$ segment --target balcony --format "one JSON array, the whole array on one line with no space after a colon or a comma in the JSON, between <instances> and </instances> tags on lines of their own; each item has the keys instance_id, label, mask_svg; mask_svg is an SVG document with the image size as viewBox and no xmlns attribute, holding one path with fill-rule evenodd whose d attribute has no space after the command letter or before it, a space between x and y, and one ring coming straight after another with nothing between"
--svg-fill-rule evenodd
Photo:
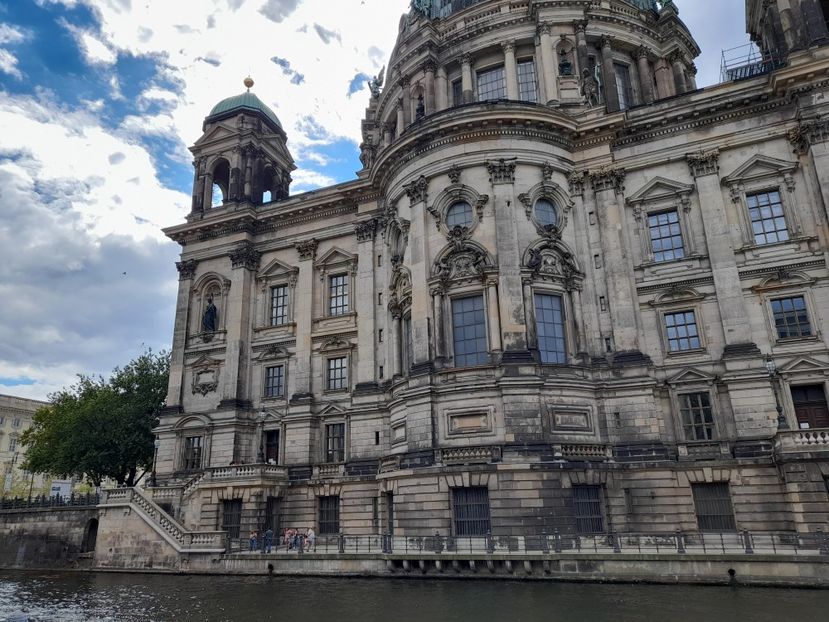
<instances>
[{"instance_id":1,"label":"balcony","mask_svg":"<svg viewBox=\"0 0 829 622\"><path fill-rule=\"evenodd\" d=\"M810 457L816 454L823 454L829 452L829 428L824 428L820 429L783 431L778 433L775 443L775 454L780 455L803 457Z\"/></svg>"}]
</instances>

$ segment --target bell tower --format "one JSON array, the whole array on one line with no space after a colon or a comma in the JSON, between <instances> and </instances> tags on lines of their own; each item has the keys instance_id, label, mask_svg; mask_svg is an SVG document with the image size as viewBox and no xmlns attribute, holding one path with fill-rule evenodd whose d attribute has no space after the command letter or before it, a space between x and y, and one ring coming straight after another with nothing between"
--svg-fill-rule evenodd
<instances>
[{"instance_id":1,"label":"bell tower","mask_svg":"<svg viewBox=\"0 0 829 622\"><path fill-rule=\"evenodd\" d=\"M276 114L251 91L254 82L249 76L244 82L247 92L223 100L214 107L204 121L202 135L191 148L195 169L190 220L202 219L212 210L246 203L256 206L286 199L289 195L292 171L296 169L293 158L287 146L287 137Z\"/></svg>"}]
</instances>

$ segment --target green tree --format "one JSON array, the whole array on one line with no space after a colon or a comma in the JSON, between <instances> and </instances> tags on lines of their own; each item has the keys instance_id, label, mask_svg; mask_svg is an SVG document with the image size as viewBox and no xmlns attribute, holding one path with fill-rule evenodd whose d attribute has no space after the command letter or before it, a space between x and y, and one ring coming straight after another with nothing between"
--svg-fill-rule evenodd
<instances>
[{"instance_id":1,"label":"green tree","mask_svg":"<svg viewBox=\"0 0 829 622\"><path fill-rule=\"evenodd\" d=\"M114 479L119 485L134 486L151 466L153 458L154 438L152 431L158 421L158 414L164 404L169 374L169 355L165 352L156 354L148 350L122 368L115 368L109 380L80 375L77 383L50 396L50 404L37 411L31 427L20 438L26 448L25 469L62 478L74 477L85 478L97 486L106 478Z\"/></svg>"}]
</instances>

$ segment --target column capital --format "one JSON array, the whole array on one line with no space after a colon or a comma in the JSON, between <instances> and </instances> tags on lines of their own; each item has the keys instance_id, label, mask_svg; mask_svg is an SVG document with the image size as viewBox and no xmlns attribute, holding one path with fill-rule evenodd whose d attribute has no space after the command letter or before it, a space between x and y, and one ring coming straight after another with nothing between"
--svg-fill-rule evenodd
<instances>
[{"instance_id":1,"label":"column capital","mask_svg":"<svg viewBox=\"0 0 829 622\"><path fill-rule=\"evenodd\" d=\"M261 260L261 253L255 250L254 246L251 242L247 242L235 249L230 254L230 258L234 269L242 268L253 271L258 270Z\"/></svg>"},{"instance_id":2,"label":"column capital","mask_svg":"<svg viewBox=\"0 0 829 622\"><path fill-rule=\"evenodd\" d=\"M296 243L295 247L299 254L300 260L311 260L315 259L318 246L318 241L312 238L312 239L305 241Z\"/></svg>"},{"instance_id":3,"label":"column capital","mask_svg":"<svg viewBox=\"0 0 829 622\"><path fill-rule=\"evenodd\" d=\"M537 27L537 32L539 36L551 36L551 24L548 22L540 22Z\"/></svg>"},{"instance_id":4,"label":"column capital","mask_svg":"<svg viewBox=\"0 0 829 622\"><path fill-rule=\"evenodd\" d=\"M588 173L585 171L574 171L569 175L568 179L570 194L574 196L583 196Z\"/></svg>"},{"instance_id":5,"label":"column capital","mask_svg":"<svg viewBox=\"0 0 829 622\"><path fill-rule=\"evenodd\" d=\"M708 151L702 151L692 154L686 154L686 158L692 175L696 178L708 175L716 175L719 171L719 157L720 153L718 149L713 149Z\"/></svg>"},{"instance_id":6,"label":"column capital","mask_svg":"<svg viewBox=\"0 0 829 622\"><path fill-rule=\"evenodd\" d=\"M407 194L411 204L421 203L426 203L428 199L428 181L424 175L403 187Z\"/></svg>"},{"instance_id":7,"label":"column capital","mask_svg":"<svg viewBox=\"0 0 829 622\"><path fill-rule=\"evenodd\" d=\"M676 49L668 54L667 59L671 64L682 63L680 64L685 64L685 56L680 49Z\"/></svg>"},{"instance_id":8,"label":"column capital","mask_svg":"<svg viewBox=\"0 0 829 622\"><path fill-rule=\"evenodd\" d=\"M433 59L427 59L423 64L423 69L424 73L435 73L437 69L437 62Z\"/></svg>"},{"instance_id":9,"label":"column capital","mask_svg":"<svg viewBox=\"0 0 829 622\"><path fill-rule=\"evenodd\" d=\"M654 55L653 51L649 48L643 45L638 47L636 51L636 55L637 59L642 59L651 60Z\"/></svg>"},{"instance_id":10,"label":"column capital","mask_svg":"<svg viewBox=\"0 0 829 622\"><path fill-rule=\"evenodd\" d=\"M601 45L602 49L607 48L612 48L614 38L606 34L601 36Z\"/></svg>"},{"instance_id":11,"label":"column capital","mask_svg":"<svg viewBox=\"0 0 829 622\"><path fill-rule=\"evenodd\" d=\"M808 152L812 145L829 141L829 118L819 118L807 120L801 120L797 126L787 132L787 138L794 148L797 154L802 155Z\"/></svg>"},{"instance_id":12,"label":"column capital","mask_svg":"<svg viewBox=\"0 0 829 622\"><path fill-rule=\"evenodd\" d=\"M588 26L588 20L577 20L573 22L573 26L577 34L578 33L585 33Z\"/></svg>"},{"instance_id":13,"label":"column capital","mask_svg":"<svg viewBox=\"0 0 829 622\"><path fill-rule=\"evenodd\" d=\"M474 64L474 58L470 52L463 52L460 58L462 66L463 65L469 66L471 68Z\"/></svg>"},{"instance_id":14,"label":"column capital","mask_svg":"<svg viewBox=\"0 0 829 622\"><path fill-rule=\"evenodd\" d=\"M606 166L589 172L588 175L593 191L597 193L603 191L612 190L618 194L624 192L624 182L626 175L625 169Z\"/></svg>"},{"instance_id":15,"label":"column capital","mask_svg":"<svg viewBox=\"0 0 829 622\"><path fill-rule=\"evenodd\" d=\"M377 219L372 218L368 220L356 223L355 226L355 232L358 242L366 242L373 241L375 237L377 228Z\"/></svg>"},{"instance_id":16,"label":"column capital","mask_svg":"<svg viewBox=\"0 0 829 622\"><path fill-rule=\"evenodd\" d=\"M498 184L514 183L515 179L516 159L502 159L496 160L492 160L485 162L490 176L491 183Z\"/></svg>"},{"instance_id":17,"label":"column capital","mask_svg":"<svg viewBox=\"0 0 829 622\"><path fill-rule=\"evenodd\" d=\"M501 43L501 47L505 54L514 54L515 50L515 41L506 41Z\"/></svg>"},{"instance_id":18,"label":"column capital","mask_svg":"<svg viewBox=\"0 0 829 622\"><path fill-rule=\"evenodd\" d=\"M198 261L194 260L187 260L185 261L177 262L176 267L179 273L180 281L188 280L192 280L195 276L198 265Z\"/></svg>"}]
</instances>

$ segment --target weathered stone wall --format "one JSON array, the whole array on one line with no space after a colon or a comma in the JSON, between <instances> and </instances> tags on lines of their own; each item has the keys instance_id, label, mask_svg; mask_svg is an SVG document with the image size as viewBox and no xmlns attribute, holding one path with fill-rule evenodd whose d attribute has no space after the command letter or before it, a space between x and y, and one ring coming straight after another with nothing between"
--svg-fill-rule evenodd
<instances>
[{"instance_id":1,"label":"weathered stone wall","mask_svg":"<svg viewBox=\"0 0 829 622\"><path fill-rule=\"evenodd\" d=\"M9 510L0 512L0 568L59 568L76 567L83 556L86 549L90 549L92 545L86 541L90 522L98 518L97 508L71 509L56 508L52 509Z\"/></svg>"}]
</instances>

